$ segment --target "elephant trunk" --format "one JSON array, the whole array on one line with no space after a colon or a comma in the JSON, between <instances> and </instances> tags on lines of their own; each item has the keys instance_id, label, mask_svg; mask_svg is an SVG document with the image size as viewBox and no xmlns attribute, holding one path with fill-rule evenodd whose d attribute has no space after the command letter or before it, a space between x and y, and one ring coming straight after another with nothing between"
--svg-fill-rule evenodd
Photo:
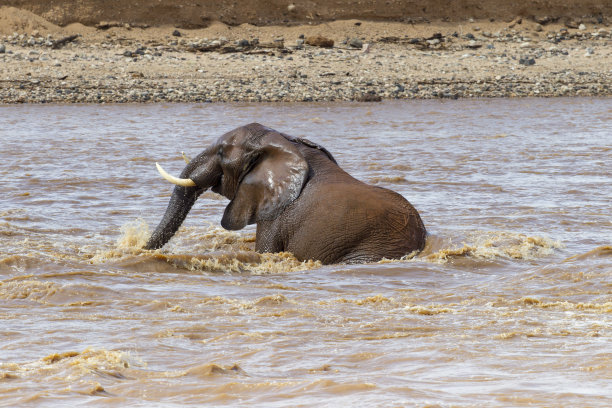
<instances>
[{"instance_id":1,"label":"elephant trunk","mask_svg":"<svg viewBox=\"0 0 612 408\"><path fill-rule=\"evenodd\" d=\"M165 213L162 219L144 247L149 250L160 248L165 245L176 232L186 217L202 190L195 187L187 187L175 186L173 193Z\"/></svg>"},{"instance_id":2,"label":"elephant trunk","mask_svg":"<svg viewBox=\"0 0 612 408\"><path fill-rule=\"evenodd\" d=\"M210 158L210 155L205 152L189 163L181 173L181 179L192 179L196 186L188 186L176 185L173 192L164 215L162 219L144 247L144 249L151 250L160 248L164 246L176 232L183 222L195 202L201 193L218 183L221 176L221 172L215 160Z\"/></svg>"}]
</instances>

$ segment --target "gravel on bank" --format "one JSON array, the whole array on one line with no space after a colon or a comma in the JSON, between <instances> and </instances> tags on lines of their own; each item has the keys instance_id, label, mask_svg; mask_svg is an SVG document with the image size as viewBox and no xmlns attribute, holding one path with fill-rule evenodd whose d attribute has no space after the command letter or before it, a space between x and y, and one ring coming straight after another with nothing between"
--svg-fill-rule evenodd
<instances>
[{"instance_id":1,"label":"gravel on bank","mask_svg":"<svg viewBox=\"0 0 612 408\"><path fill-rule=\"evenodd\" d=\"M0 103L226 102L321 101L375 101L385 98L450 98L548 96L612 96L612 36L610 28L582 24L577 27L530 25L514 22L493 27L497 31L488 31L476 22L453 28L425 27L421 35L387 35L380 28L373 34L356 37L337 35L333 47L309 45L309 36L294 34L300 30L283 31L282 26L268 41L238 32L232 37L201 38L196 33L174 30L163 36L138 38L127 34L148 28L122 27L99 27L97 36L75 34L62 36L32 32L0 36Z\"/></svg>"}]
</instances>

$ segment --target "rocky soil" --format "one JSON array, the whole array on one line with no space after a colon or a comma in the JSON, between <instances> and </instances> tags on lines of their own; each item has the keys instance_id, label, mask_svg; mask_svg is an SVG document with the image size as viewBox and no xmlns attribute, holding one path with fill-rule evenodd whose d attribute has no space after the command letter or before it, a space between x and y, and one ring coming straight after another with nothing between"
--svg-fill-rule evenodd
<instances>
[{"instance_id":1,"label":"rocky soil","mask_svg":"<svg viewBox=\"0 0 612 408\"><path fill-rule=\"evenodd\" d=\"M13 9L15 25L0 35L0 103L208 102L227 101L255 102L274 101L375 101L385 98L447 98L545 96L612 96L612 29L603 22L552 21L518 18L508 22L469 19L459 23L442 22L414 24L349 20L315 25L258 27L246 24L234 27L216 23L205 29L192 30L101 22L95 28L76 24L65 27L55 26L33 15Z\"/></svg>"}]
</instances>

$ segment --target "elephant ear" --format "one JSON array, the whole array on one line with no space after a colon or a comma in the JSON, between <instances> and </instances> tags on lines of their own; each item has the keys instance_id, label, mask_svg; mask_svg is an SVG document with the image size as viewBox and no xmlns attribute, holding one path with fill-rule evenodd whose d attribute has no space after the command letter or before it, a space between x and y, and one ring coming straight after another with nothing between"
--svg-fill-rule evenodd
<instances>
[{"instance_id":1,"label":"elephant ear","mask_svg":"<svg viewBox=\"0 0 612 408\"><path fill-rule=\"evenodd\" d=\"M235 197L226 208L221 223L224 228L230 230L238 230L243 228L248 224L252 224L261 221L274 219L282 210L299 196L306 180L309 168L305 159L294 144L279 133L269 129L262 135L258 135L253 154L254 159L242 175Z\"/></svg>"}]
</instances>

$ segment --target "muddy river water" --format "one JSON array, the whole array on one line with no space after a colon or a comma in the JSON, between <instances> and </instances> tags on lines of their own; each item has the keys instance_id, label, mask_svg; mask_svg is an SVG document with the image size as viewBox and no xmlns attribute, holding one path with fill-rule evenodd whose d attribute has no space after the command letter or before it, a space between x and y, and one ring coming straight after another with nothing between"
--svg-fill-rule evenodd
<instances>
[{"instance_id":1,"label":"muddy river water","mask_svg":"<svg viewBox=\"0 0 612 408\"><path fill-rule=\"evenodd\" d=\"M612 99L524 99L516 100L392 101L375 104L286 104L2 106L0 112L0 406L426 406L612 406ZM298 261L289 254L255 254L254 229L226 232L218 225L227 200L212 193L204 193L171 243L156 252L139 249L164 213L172 188L154 169L156 160L175 175L185 166L179 152L194 156L227 130L255 121L328 147L343 168L359 179L400 192L418 209L430 234L424 251L414 258L359 265L329 265Z\"/></svg>"}]
</instances>

